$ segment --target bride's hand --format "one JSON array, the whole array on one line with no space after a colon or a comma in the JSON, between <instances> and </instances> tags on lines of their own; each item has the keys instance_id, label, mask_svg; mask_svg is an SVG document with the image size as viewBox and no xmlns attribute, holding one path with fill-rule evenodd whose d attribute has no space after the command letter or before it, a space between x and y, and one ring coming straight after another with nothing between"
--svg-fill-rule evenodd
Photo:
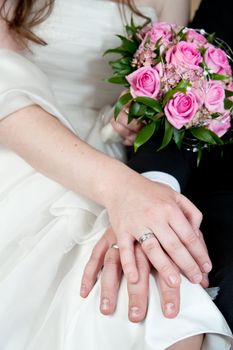
<instances>
[{"instance_id":1,"label":"bride's hand","mask_svg":"<svg viewBox=\"0 0 233 350\"><path fill-rule=\"evenodd\" d=\"M140 241L144 252L154 267L161 275L170 287L176 287L179 283L179 275L175 269L171 261L171 259L193 284L202 282L202 273L208 273L211 269L211 263L207 252L200 238L199 229L202 220L202 216L200 212L187 198L173 190L168 186L157 182L153 182L136 173L135 177L131 174L126 182L120 186L116 186L115 191L116 191L115 200L109 200L106 205L109 214L110 222L116 235L118 244L120 249L120 254L123 270L128 282L135 283L138 279L138 272L135 261L134 246L135 241ZM142 242L145 237L147 239Z\"/></svg>"},{"instance_id":2,"label":"bride's hand","mask_svg":"<svg viewBox=\"0 0 233 350\"><path fill-rule=\"evenodd\" d=\"M83 275L80 294L83 298L87 297L95 284L97 277L101 270L101 286L100 311L105 315L109 315L114 312L117 304L117 298L122 275L122 266L121 268L119 250L111 245L116 241L116 237L110 227L93 249L92 254L85 268ZM151 265L143 252L141 246L137 243L135 246L135 256L139 274L139 278L137 283L127 283L129 297L128 310L129 320L133 322L142 322L146 316L148 302L149 280L149 275L151 271ZM169 286L159 273L158 275L158 279L161 301L161 308L166 318L173 318L179 313L180 297L180 285L173 288ZM203 279L202 287L208 287L208 279Z\"/></svg>"}]
</instances>

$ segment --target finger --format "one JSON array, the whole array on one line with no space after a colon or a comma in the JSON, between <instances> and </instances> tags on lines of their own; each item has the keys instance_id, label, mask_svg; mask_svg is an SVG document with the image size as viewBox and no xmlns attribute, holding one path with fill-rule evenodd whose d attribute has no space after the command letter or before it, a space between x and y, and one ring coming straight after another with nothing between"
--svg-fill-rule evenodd
<instances>
[{"instance_id":1,"label":"finger","mask_svg":"<svg viewBox=\"0 0 233 350\"><path fill-rule=\"evenodd\" d=\"M108 315L113 313L115 309L116 305L118 292L121 278L122 270L120 260L119 250L114 248L110 248L107 252L105 257L103 270L101 276L101 293L100 306L100 310L104 315Z\"/></svg>"},{"instance_id":2,"label":"finger","mask_svg":"<svg viewBox=\"0 0 233 350\"><path fill-rule=\"evenodd\" d=\"M175 232L181 240L187 249L196 261L202 272L209 273L212 268L212 264L209 257L207 252L202 243L200 239L197 235L188 221L183 214L179 211L177 211L176 214L171 216L169 220L170 226Z\"/></svg>"},{"instance_id":3,"label":"finger","mask_svg":"<svg viewBox=\"0 0 233 350\"><path fill-rule=\"evenodd\" d=\"M158 241L155 237L147 239L141 244L141 245L146 255L154 267L161 275L167 283L169 286L174 287L178 286L180 283L180 276L176 269L174 267L166 253L163 250L160 245Z\"/></svg>"},{"instance_id":4,"label":"finger","mask_svg":"<svg viewBox=\"0 0 233 350\"><path fill-rule=\"evenodd\" d=\"M182 210L185 215L187 219L190 223L197 234L198 236L199 234L199 230L201 223L203 219L203 216L200 210L187 198L181 194L180 194L178 198L178 204Z\"/></svg>"},{"instance_id":5,"label":"finger","mask_svg":"<svg viewBox=\"0 0 233 350\"><path fill-rule=\"evenodd\" d=\"M138 120L134 119L129 123L128 122L128 113L127 115L126 111L124 111L120 113L117 118L116 123L119 123L124 126L129 130L134 132L135 133L136 133L141 129L142 125L141 123L138 123Z\"/></svg>"},{"instance_id":6,"label":"finger","mask_svg":"<svg viewBox=\"0 0 233 350\"><path fill-rule=\"evenodd\" d=\"M132 134L123 140L123 144L126 146L131 146L133 145L135 140L137 136L138 135L134 133Z\"/></svg>"},{"instance_id":7,"label":"finger","mask_svg":"<svg viewBox=\"0 0 233 350\"><path fill-rule=\"evenodd\" d=\"M146 315L148 302L149 279L150 267L148 260L143 252L141 248L138 243L135 247L135 252L136 262L138 270L139 276L137 283L132 284L128 283L129 307L129 320L132 322L140 322L144 320Z\"/></svg>"},{"instance_id":8,"label":"finger","mask_svg":"<svg viewBox=\"0 0 233 350\"><path fill-rule=\"evenodd\" d=\"M204 273L203 274L203 278L201 282L201 286L204 288L208 288L209 286L209 281L208 274Z\"/></svg>"},{"instance_id":9,"label":"finger","mask_svg":"<svg viewBox=\"0 0 233 350\"><path fill-rule=\"evenodd\" d=\"M180 285L175 288L171 288L164 280L160 274L158 274L158 280L160 295L161 301L161 305L164 316L168 318L173 318L177 316L179 312L180 306Z\"/></svg>"},{"instance_id":10,"label":"finger","mask_svg":"<svg viewBox=\"0 0 233 350\"><path fill-rule=\"evenodd\" d=\"M134 243L129 236L129 238L124 237L124 239L119 239L118 243L120 250L120 255L121 263L123 271L128 283L136 283L138 280L138 272L135 259L134 244Z\"/></svg>"},{"instance_id":11,"label":"finger","mask_svg":"<svg viewBox=\"0 0 233 350\"><path fill-rule=\"evenodd\" d=\"M157 226L157 232L155 232L157 238L162 246L166 252L170 257L182 271L191 282L196 283L200 283L203 277L202 273L197 263L190 253L172 229L168 226Z\"/></svg>"},{"instance_id":12,"label":"finger","mask_svg":"<svg viewBox=\"0 0 233 350\"><path fill-rule=\"evenodd\" d=\"M130 136L132 132L132 131L128 129L125 125L123 125L120 123L114 120L112 120L111 123L115 131L124 139Z\"/></svg>"},{"instance_id":13,"label":"finger","mask_svg":"<svg viewBox=\"0 0 233 350\"><path fill-rule=\"evenodd\" d=\"M205 248L205 249L208 254L208 250L202 233L199 229L199 236L204 248Z\"/></svg>"},{"instance_id":14,"label":"finger","mask_svg":"<svg viewBox=\"0 0 233 350\"><path fill-rule=\"evenodd\" d=\"M80 295L85 298L88 296L96 281L98 274L102 267L104 262L104 258L109 246L107 240L103 237L95 246L93 250L90 258L87 264L86 264L82 278L80 291Z\"/></svg>"}]
</instances>

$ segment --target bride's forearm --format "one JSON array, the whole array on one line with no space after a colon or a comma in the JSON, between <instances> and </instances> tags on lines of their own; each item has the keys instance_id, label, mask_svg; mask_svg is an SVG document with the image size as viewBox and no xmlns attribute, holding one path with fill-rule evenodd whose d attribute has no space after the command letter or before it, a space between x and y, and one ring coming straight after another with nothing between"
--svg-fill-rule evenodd
<instances>
[{"instance_id":1,"label":"bride's forearm","mask_svg":"<svg viewBox=\"0 0 233 350\"><path fill-rule=\"evenodd\" d=\"M108 200L112 193L114 200L114 191L117 196L117 184L121 176L127 176L127 173L133 173L130 169L120 162L113 159L96 150L81 140L64 126L55 118L37 106L32 106L16 112L0 122L0 143L13 150L34 168L38 171L68 188L89 197L101 204L106 206L107 196Z\"/></svg>"}]
</instances>

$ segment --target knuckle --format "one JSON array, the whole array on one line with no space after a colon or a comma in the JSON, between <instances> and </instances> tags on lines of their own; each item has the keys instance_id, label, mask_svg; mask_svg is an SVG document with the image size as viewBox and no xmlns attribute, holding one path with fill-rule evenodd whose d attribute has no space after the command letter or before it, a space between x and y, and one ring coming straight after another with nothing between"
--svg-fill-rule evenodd
<instances>
[{"instance_id":1,"label":"knuckle","mask_svg":"<svg viewBox=\"0 0 233 350\"><path fill-rule=\"evenodd\" d=\"M167 303L172 302L176 302L178 300L179 294L179 290L177 289L166 289L168 290L163 290L162 293L162 297L164 302Z\"/></svg>"},{"instance_id":2,"label":"knuckle","mask_svg":"<svg viewBox=\"0 0 233 350\"><path fill-rule=\"evenodd\" d=\"M136 292L129 292L129 300L131 305L134 304L135 306L141 304L143 296L142 293Z\"/></svg>"},{"instance_id":3,"label":"knuckle","mask_svg":"<svg viewBox=\"0 0 233 350\"><path fill-rule=\"evenodd\" d=\"M202 212L198 210L197 214L196 215L196 219L201 223L203 219L203 213Z\"/></svg>"},{"instance_id":4,"label":"knuckle","mask_svg":"<svg viewBox=\"0 0 233 350\"><path fill-rule=\"evenodd\" d=\"M191 264L193 263L189 264L187 264L184 269L185 270L187 274L191 276L199 273L199 270L196 264L195 263Z\"/></svg>"},{"instance_id":5,"label":"knuckle","mask_svg":"<svg viewBox=\"0 0 233 350\"><path fill-rule=\"evenodd\" d=\"M152 251L157 250L159 248L159 244L156 238L154 237L152 238L151 238L147 240L146 240L142 243L142 247L144 251L144 252L149 253Z\"/></svg>"},{"instance_id":6,"label":"knuckle","mask_svg":"<svg viewBox=\"0 0 233 350\"><path fill-rule=\"evenodd\" d=\"M160 267L159 272L163 275L167 275L171 273L172 270L173 272L173 269L169 263L165 264L164 264Z\"/></svg>"},{"instance_id":7,"label":"knuckle","mask_svg":"<svg viewBox=\"0 0 233 350\"><path fill-rule=\"evenodd\" d=\"M167 250L169 254L179 251L180 251L182 247L181 242L177 239L170 239L170 241L168 242L166 250Z\"/></svg>"},{"instance_id":8,"label":"knuckle","mask_svg":"<svg viewBox=\"0 0 233 350\"><path fill-rule=\"evenodd\" d=\"M109 265L113 265L115 266L119 264L120 263L118 259L116 259L116 257L111 255L107 255L105 258L105 264Z\"/></svg>"},{"instance_id":9,"label":"knuckle","mask_svg":"<svg viewBox=\"0 0 233 350\"><path fill-rule=\"evenodd\" d=\"M100 258L100 255L97 249L93 248L95 249L93 250L90 258L89 263L92 262L98 262Z\"/></svg>"},{"instance_id":10,"label":"knuckle","mask_svg":"<svg viewBox=\"0 0 233 350\"><path fill-rule=\"evenodd\" d=\"M196 232L192 232L191 234L190 232L184 240L184 242L187 246L191 246L197 243L198 242L198 238L196 234L194 233Z\"/></svg>"},{"instance_id":11,"label":"knuckle","mask_svg":"<svg viewBox=\"0 0 233 350\"><path fill-rule=\"evenodd\" d=\"M156 245L152 242L144 242L143 245L143 247L146 252L146 253L150 253L155 249Z\"/></svg>"},{"instance_id":12,"label":"knuckle","mask_svg":"<svg viewBox=\"0 0 233 350\"><path fill-rule=\"evenodd\" d=\"M163 205L163 209L167 212L172 212L174 208L173 204L168 202L164 202Z\"/></svg>"},{"instance_id":13,"label":"knuckle","mask_svg":"<svg viewBox=\"0 0 233 350\"><path fill-rule=\"evenodd\" d=\"M125 271L131 271L132 268L131 267L132 265L128 262L123 262L122 265L122 269Z\"/></svg>"},{"instance_id":14,"label":"knuckle","mask_svg":"<svg viewBox=\"0 0 233 350\"><path fill-rule=\"evenodd\" d=\"M150 264L148 260L146 259L137 259L136 257L136 265L141 274L146 275L148 275L150 272Z\"/></svg>"}]
</instances>

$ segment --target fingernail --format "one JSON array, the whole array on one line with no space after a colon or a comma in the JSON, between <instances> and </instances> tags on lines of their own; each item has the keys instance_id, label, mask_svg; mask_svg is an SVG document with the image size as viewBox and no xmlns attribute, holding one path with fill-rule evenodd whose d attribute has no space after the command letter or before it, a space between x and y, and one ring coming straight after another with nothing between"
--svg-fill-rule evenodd
<instances>
[{"instance_id":1,"label":"fingernail","mask_svg":"<svg viewBox=\"0 0 233 350\"><path fill-rule=\"evenodd\" d=\"M101 308L103 311L107 311L109 309L110 303L109 299L107 298L103 298L101 302Z\"/></svg>"},{"instance_id":2,"label":"fingernail","mask_svg":"<svg viewBox=\"0 0 233 350\"><path fill-rule=\"evenodd\" d=\"M193 276L193 282L196 283L200 283L202 280L202 275L201 274L197 274Z\"/></svg>"},{"instance_id":3,"label":"fingernail","mask_svg":"<svg viewBox=\"0 0 233 350\"><path fill-rule=\"evenodd\" d=\"M138 317L140 313L140 309L137 307L131 307L130 311L130 315L132 318L137 317Z\"/></svg>"},{"instance_id":4,"label":"fingernail","mask_svg":"<svg viewBox=\"0 0 233 350\"><path fill-rule=\"evenodd\" d=\"M175 304L171 303L167 303L165 306L165 314L168 315L172 315L174 313L175 309Z\"/></svg>"},{"instance_id":5,"label":"fingernail","mask_svg":"<svg viewBox=\"0 0 233 350\"><path fill-rule=\"evenodd\" d=\"M206 273L209 273L210 272L212 268L211 264L207 263L205 263L204 265L203 263L203 268Z\"/></svg>"},{"instance_id":6,"label":"fingernail","mask_svg":"<svg viewBox=\"0 0 233 350\"><path fill-rule=\"evenodd\" d=\"M174 285L176 285L178 280L176 275L170 275L169 277L169 281Z\"/></svg>"}]
</instances>

